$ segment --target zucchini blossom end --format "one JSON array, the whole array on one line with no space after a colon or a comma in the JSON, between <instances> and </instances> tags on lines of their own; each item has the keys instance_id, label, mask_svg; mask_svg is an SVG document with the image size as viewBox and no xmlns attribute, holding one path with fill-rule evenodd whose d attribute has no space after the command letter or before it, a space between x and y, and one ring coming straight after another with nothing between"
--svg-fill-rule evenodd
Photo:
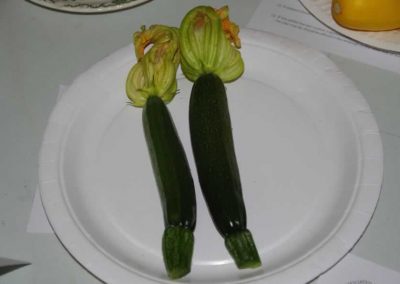
<instances>
[{"instance_id":1,"label":"zucchini blossom end","mask_svg":"<svg viewBox=\"0 0 400 284\"><path fill-rule=\"evenodd\" d=\"M233 81L242 75L244 68L244 63L238 49L241 45L239 34L240 28L229 19L229 10L227 6L217 9L207 6L198 6L187 13L182 22L180 28L180 43L182 71L189 80L194 81L203 74L212 73L216 74L225 82Z\"/></svg>"},{"instance_id":2,"label":"zucchini blossom end","mask_svg":"<svg viewBox=\"0 0 400 284\"><path fill-rule=\"evenodd\" d=\"M126 80L126 93L133 106L139 107L143 107L149 96L159 96L166 103L170 102L174 97L177 92L176 72L180 62L179 43L179 33L177 28L169 27L162 25L153 25L147 29L143 26L140 31L133 34L135 51L137 62L131 69Z\"/></svg>"}]
</instances>

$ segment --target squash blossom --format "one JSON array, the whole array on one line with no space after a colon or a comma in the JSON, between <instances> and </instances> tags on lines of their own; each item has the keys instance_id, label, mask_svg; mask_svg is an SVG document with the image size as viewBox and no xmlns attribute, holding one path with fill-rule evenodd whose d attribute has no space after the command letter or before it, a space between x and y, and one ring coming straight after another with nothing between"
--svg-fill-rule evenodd
<instances>
[{"instance_id":1,"label":"squash blossom","mask_svg":"<svg viewBox=\"0 0 400 284\"><path fill-rule=\"evenodd\" d=\"M188 12L181 24L180 31L181 66L184 74L189 80L194 81L199 77L204 74L212 73L219 76L223 82L231 82L241 76L244 70L244 63L238 49L241 46L239 36L239 27L234 23L229 20L229 11L227 5L217 10L211 7L205 6L199 6Z\"/></svg>"},{"instance_id":2,"label":"squash blossom","mask_svg":"<svg viewBox=\"0 0 400 284\"><path fill-rule=\"evenodd\" d=\"M143 26L141 31L134 33L133 38L137 63L131 69L128 75L126 83L126 93L133 106L140 107L144 106L149 96L158 96L166 103L170 102L174 97L177 91L176 73L180 62L179 45L179 33L177 28L169 27L162 25L152 25L147 29ZM148 46L149 49L146 53L145 51Z\"/></svg>"}]
</instances>

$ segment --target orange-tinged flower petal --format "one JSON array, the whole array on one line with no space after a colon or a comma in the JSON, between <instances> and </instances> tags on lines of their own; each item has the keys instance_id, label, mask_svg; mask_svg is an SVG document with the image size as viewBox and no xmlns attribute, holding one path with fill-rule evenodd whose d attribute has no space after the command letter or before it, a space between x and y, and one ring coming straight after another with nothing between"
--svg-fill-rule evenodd
<instances>
[{"instance_id":1,"label":"orange-tinged flower petal","mask_svg":"<svg viewBox=\"0 0 400 284\"><path fill-rule=\"evenodd\" d=\"M229 19L229 10L228 6L224 6L222 7L216 10L216 11L220 18L222 22L222 27L225 34L228 40L235 45L236 49L241 47L241 42L239 36L240 29L238 25L237 25Z\"/></svg>"}]
</instances>

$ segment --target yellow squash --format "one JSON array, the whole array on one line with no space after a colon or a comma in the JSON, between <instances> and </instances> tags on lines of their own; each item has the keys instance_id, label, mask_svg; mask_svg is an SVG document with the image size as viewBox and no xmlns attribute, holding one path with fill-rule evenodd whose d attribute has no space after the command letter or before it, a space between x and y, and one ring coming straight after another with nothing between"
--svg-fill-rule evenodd
<instances>
[{"instance_id":1,"label":"yellow squash","mask_svg":"<svg viewBox=\"0 0 400 284\"><path fill-rule=\"evenodd\" d=\"M385 31L389 30L400 29L400 0L332 0L332 15L335 21L340 25L346 28L365 31Z\"/></svg>"}]
</instances>

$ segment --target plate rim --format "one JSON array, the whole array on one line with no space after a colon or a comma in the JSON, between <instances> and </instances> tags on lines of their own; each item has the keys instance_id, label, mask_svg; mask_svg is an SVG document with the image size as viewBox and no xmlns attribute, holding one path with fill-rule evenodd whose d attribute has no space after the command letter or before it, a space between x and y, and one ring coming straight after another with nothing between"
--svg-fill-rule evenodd
<instances>
[{"instance_id":1,"label":"plate rim","mask_svg":"<svg viewBox=\"0 0 400 284\"><path fill-rule=\"evenodd\" d=\"M266 278L271 283L289 283L295 279L299 281L299 274L305 282L312 280L330 268L351 250L365 231L373 215L379 198L383 176L383 154L381 138L375 119L365 99L352 83L336 66L330 59L320 52L288 39L264 32L246 29L242 29L242 39L244 43L265 47L279 53L283 50L301 63L311 65L317 71L333 77L331 87L339 91L344 91L347 106L355 116L356 128L362 135L361 139L373 139L376 143L371 147L361 150L360 156L366 159L361 165L363 174L367 168L372 166L376 181L374 184L369 183L370 188L362 190L357 187L358 202L363 196L363 203L349 211L339 230L340 235L334 236L303 261L296 263L287 270L286 274L278 273L246 280L255 283L264 283ZM84 267L108 283L124 283L134 279L143 281L169 283L173 282L150 277L139 272L135 274L123 267L117 267L115 261L110 259L97 249L94 244L86 238L71 216L62 216L67 208L67 204L63 204L62 187L60 181L61 173L58 172L60 153L57 145L64 142L68 120L77 109L66 101L68 95L68 91L57 104L50 115L44 136L39 157L39 187L44 208L51 225L60 240L75 259ZM104 59L78 77L79 78L96 68L112 61L114 56L126 49L132 50L130 45L117 51ZM65 237L66 226L73 236ZM328 257L324 254L327 249L333 253ZM354 204L358 203L356 196L354 202ZM78 250L79 259L75 256ZM86 245L78 245L83 241ZM337 84L337 80L342 84ZM240 281L234 283L244 283Z\"/></svg>"},{"instance_id":2,"label":"plate rim","mask_svg":"<svg viewBox=\"0 0 400 284\"><path fill-rule=\"evenodd\" d=\"M69 7L58 5L50 0L27 0L39 6L47 8L54 10L72 13L91 14L113 12L130 8L152 1L153 0L126 0L130 2L128 2L112 5L104 7L80 7L82 6ZM111 2L111 0L108 1Z\"/></svg>"},{"instance_id":3,"label":"plate rim","mask_svg":"<svg viewBox=\"0 0 400 284\"><path fill-rule=\"evenodd\" d=\"M396 53L394 54L400 53L400 43L396 44L391 42L383 42L367 36L366 35L372 32L363 32L344 28L337 24L334 20L315 5L315 1L324 2L332 2L329 0L298 0L306 10L320 22L327 27L332 30L347 38L348 38L368 47L382 51L387 52ZM387 32L395 32L399 34L399 40L400 38L400 29L392 31ZM378 31L373 33L379 33Z\"/></svg>"}]
</instances>

